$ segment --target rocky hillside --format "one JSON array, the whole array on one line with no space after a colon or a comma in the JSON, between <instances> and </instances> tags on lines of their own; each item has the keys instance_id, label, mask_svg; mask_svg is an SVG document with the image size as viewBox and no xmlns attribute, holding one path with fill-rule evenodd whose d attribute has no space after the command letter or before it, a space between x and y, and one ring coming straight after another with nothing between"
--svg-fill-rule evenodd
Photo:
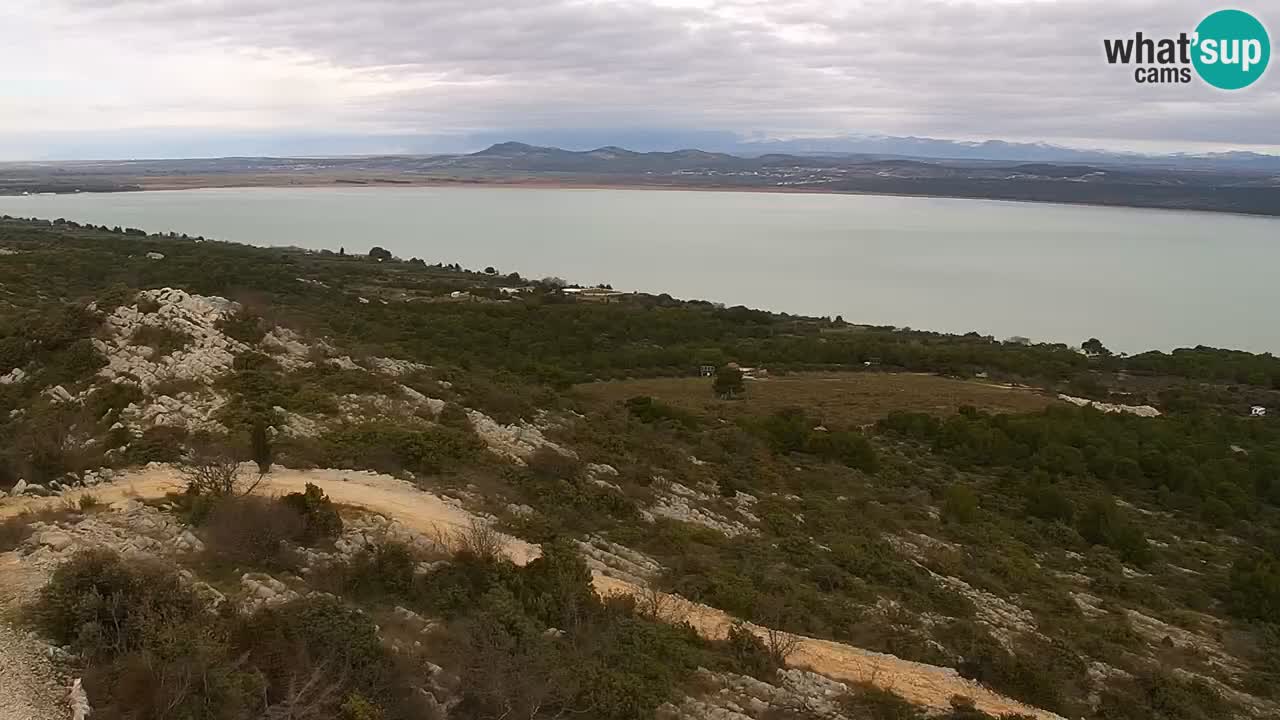
<instances>
[{"instance_id":1,"label":"rocky hillside","mask_svg":"<svg viewBox=\"0 0 1280 720\"><path fill-rule=\"evenodd\" d=\"M685 717L939 717L974 720L994 712L1111 720L1269 717L1277 714L1280 425L1251 408L1277 406L1280 366L1269 356L1203 348L1116 358L1095 338L1077 348L856 325L654 296L563 293L563 282L389 257L272 249L59 223L0 222L0 539L12 599L36 624L13 657L66 653L27 690L39 698L57 671L79 678L99 717L142 703L220 703L238 720L310 708L322 718L542 718L585 712L609 720ZM172 618L105 644L93 593ZM195 696L147 672L199 662L221 680ZM697 377L702 365L719 367L724 383ZM340 663L349 651L372 675ZM767 368L735 382L733 369ZM322 685L341 696L298 693Z\"/></svg>"}]
</instances>

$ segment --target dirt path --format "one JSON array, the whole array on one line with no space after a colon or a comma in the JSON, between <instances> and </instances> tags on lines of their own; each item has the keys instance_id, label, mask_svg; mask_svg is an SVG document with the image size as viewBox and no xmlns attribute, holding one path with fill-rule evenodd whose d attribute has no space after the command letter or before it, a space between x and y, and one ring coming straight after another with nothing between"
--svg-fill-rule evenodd
<instances>
[{"instance_id":1,"label":"dirt path","mask_svg":"<svg viewBox=\"0 0 1280 720\"><path fill-rule=\"evenodd\" d=\"M948 709L951 696L960 695L971 697L979 708L991 714L1022 713L1049 720L1062 720L1058 715L1023 705L958 676L952 669L926 665L825 640L801 637L790 663L842 681L869 682L890 689L913 703L937 709ZM360 471L277 469L269 477L260 490L274 495L302 490L307 482L318 485L336 502L377 512L431 537L470 525L473 516L465 510L393 477ZM73 500L86 492L107 503L126 499L157 497L183 488L172 468L146 468L128 474L108 484L64 494ZM679 610L674 620L686 620L706 637L721 638L735 619L720 610L682 600L673 603ZM43 507L57 507L64 498L28 498L0 500L0 518ZM635 594L640 587L597 573L593 579L597 592ZM507 550L515 562L522 564L538 556L538 547L510 537Z\"/></svg>"},{"instance_id":2,"label":"dirt path","mask_svg":"<svg viewBox=\"0 0 1280 720\"><path fill-rule=\"evenodd\" d=\"M0 553L0 720L66 720L71 717L66 700L65 689L45 650L46 644L12 621L11 614L22 603L30 600L45 580L44 573L20 562L15 552Z\"/></svg>"}]
</instances>

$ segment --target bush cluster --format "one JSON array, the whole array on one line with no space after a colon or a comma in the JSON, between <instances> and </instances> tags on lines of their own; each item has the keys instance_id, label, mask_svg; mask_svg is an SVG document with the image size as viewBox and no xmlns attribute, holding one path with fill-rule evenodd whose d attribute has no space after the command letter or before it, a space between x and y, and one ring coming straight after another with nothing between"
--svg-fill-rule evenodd
<instances>
[{"instance_id":1,"label":"bush cluster","mask_svg":"<svg viewBox=\"0 0 1280 720\"><path fill-rule=\"evenodd\" d=\"M246 720L265 717L321 718L342 716L353 705L370 709L369 717L398 718L423 717L412 690L419 678L405 672L379 640L375 623L364 613L331 596L315 595L244 617L228 608L212 613L173 568L153 562L125 560L107 550L82 551L56 570L31 610L43 631L57 643L69 645L89 661L83 680L96 717L137 719L188 718L203 720Z\"/></svg>"}]
</instances>

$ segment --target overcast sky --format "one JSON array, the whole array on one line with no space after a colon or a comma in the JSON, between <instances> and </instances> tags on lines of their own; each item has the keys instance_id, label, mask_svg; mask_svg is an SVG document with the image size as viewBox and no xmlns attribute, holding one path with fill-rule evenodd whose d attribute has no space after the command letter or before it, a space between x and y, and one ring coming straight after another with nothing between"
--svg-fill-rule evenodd
<instances>
[{"instance_id":1,"label":"overcast sky","mask_svg":"<svg viewBox=\"0 0 1280 720\"><path fill-rule=\"evenodd\" d=\"M479 137L565 134L625 141L645 132L695 145L700 132L728 132L752 139L876 134L1053 142L1075 146L1147 150L1280 149L1280 69L1273 67L1253 88L1227 93L1200 85L1141 86L1133 82L1132 69L1106 65L1102 38L1190 31L1218 3L1171 0L0 0L0 159L187 156L458 150ZM1280 2L1232 0L1227 5L1247 10L1280 28Z\"/></svg>"}]
</instances>

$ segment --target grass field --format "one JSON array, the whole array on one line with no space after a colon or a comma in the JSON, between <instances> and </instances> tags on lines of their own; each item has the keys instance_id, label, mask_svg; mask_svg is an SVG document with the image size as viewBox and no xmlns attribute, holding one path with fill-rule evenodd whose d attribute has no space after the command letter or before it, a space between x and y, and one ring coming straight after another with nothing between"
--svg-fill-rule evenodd
<instances>
[{"instance_id":1,"label":"grass field","mask_svg":"<svg viewBox=\"0 0 1280 720\"><path fill-rule=\"evenodd\" d=\"M762 415L787 407L803 407L813 416L841 424L863 424L873 422L896 410L949 415L965 404L993 412L1035 412L1056 401L1052 396L1034 390L920 374L876 373L800 373L746 381L746 395L727 401L713 397L710 378L655 378L587 383L574 387L577 394L590 400L604 402L620 402L632 397L646 395L689 411L707 416Z\"/></svg>"}]
</instances>

